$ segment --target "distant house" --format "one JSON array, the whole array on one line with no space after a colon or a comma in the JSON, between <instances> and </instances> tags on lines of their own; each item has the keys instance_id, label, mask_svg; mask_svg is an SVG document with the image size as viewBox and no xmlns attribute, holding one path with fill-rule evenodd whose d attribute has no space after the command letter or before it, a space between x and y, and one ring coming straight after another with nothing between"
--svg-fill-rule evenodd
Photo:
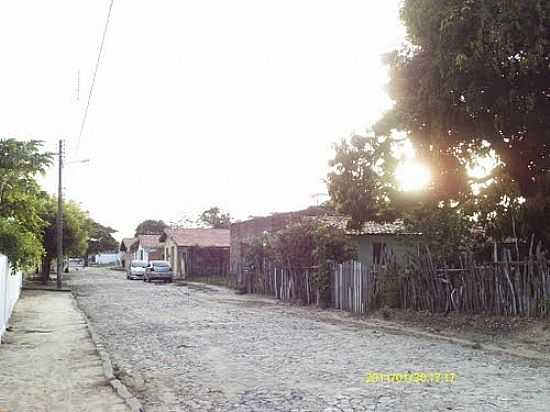
<instances>
[{"instance_id":1,"label":"distant house","mask_svg":"<svg viewBox=\"0 0 550 412\"><path fill-rule=\"evenodd\" d=\"M130 250L132 245L137 241L137 238L123 238L119 247L120 256L121 264L122 267L126 267L131 263L132 257Z\"/></svg>"},{"instance_id":2,"label":"distant house","mask_svg":"<svg viewBox=\"0 0 550 412\"><path fill-rule=\"evenodd\" d=\"M344 230L357 244L358 260L367 265L380 264L386 263L390 258L394 261L402 261L415 250L420 234L408 232L403 222L399 221L387 223L366 222L360 231L347 229L349 217L334 214L321 208L310 208L303 211L274 214L270 216L253 218L243 222L233 223L230 228L231 232L231 271L237 274L241 273L247 249L251 242L260 237L265 233L274 233L285 228L292 223L310 219L314 219Z\"/></svg>"},{"instance_id":3,"label":"distant house","mask_svg":"<svg viewBox=\"0 0 550 412\"><path fill-rule=\"evenodd\" d=\"M160 241L160 234L138 234L136 240L130 247L131 259L134 260L142 260L146 261L155 260L162 260L164 255L163 252L163 248Z\"/></svg>"},{"instance_id":4,"label":"distant house","mask_svg":"<svg viewBox=\"0 0 550 412\"><path fill-rule=\"evenodd\" d=\"M224 276L229 272L230 232L228 229L204 229L166 229L160 239L164 247L164 254L166 258L171 264L177 276L183 277L192 276Z\"/></svg>"}]
</instances>

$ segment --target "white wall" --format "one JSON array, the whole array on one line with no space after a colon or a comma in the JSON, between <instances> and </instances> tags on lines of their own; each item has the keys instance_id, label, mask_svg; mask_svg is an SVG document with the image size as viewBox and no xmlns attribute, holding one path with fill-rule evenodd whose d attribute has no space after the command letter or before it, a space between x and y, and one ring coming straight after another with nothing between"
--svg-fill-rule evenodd
<instances>
[{"instance_id":1,"label":"white wall","mask_svg":"<svg viewBox=\"0 0 550 412\"><path fill-rule=\"evenodd\" d=\"M1 343L1 338L5 331L14 306L18 299L19 298L22 284L22 275L20 271L13 276L6 256L0 254L0 341Z\"/></svg>"},{"instance_id":2,"label":"white wall","mask_svg":"<svg viewBox=\"0 0 550 412\"><path fill-rule=\"evenodd\" d=\"M120 262L120 254L118 253L103 253L101 254L97 254L95 257L95 263L98 264L119 264Z\"/></svg>"},{"instance_id":3,"label":"white wall","mask_svg":"<svg viewBox=\"0 0 550 412\"><path fill-rule=\"evenodd\" d=\"M147 261L149 260L148 251L149 250L145 249L140 245L138 245L138 248L136 252L134 253L132 261L133 260L140 260Z\"/></svg>"}]
</instances>

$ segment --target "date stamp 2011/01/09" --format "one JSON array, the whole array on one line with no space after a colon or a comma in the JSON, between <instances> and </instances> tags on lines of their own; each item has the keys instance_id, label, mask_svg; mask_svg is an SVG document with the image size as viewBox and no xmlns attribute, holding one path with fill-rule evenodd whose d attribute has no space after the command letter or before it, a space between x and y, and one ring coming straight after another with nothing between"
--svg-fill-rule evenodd
<instances>
[{"instance_id":1,"label":"date stamp 2011/01/09","mask_svg":"<svg viewBox=\"0 0 550 412\"><path fill-rule=\"evenodd\" d=\"M453 372L415 372L393 373L367 372L364 382L368 384L375 383L383 383L387 382L394 383L454 383L456 380L458 375Z\"/></svg>"}]
</instances>

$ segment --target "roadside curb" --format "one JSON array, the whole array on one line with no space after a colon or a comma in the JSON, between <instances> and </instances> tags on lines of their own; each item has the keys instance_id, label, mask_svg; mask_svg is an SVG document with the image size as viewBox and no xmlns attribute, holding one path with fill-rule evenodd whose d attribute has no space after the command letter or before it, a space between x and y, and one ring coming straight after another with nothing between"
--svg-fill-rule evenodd
<instances>
[{"instance_id":1,"label":"roadside curb","mask_svg":"<svg viewBox=\"0 0 550 412\"><path fill-rule=\"evenodd\" d=\"M94 344L102 362L104 374L107 380L119 397L123 399L132 412L144 412L144 409L141 403L115 375L109 355L105 349L103 344L99 336L95 331L87 315L80 305L77 298L73 292L72 295L74 303L85 319L88 331L91 339Z\"/></svg>"},{"instance_id":2,"label":"roadside curb","mask_svg":"<svg viewBox=\"0 0 550 412\"><path fill-rule=\"evenodd\" d=\"M71 292L71 288L60 288L48 286L42 286L44 287L39 286L29 285L25 285L25 283L22 285L21 290L43 291L48 292Z\"/></svg>"},{"instance_id":3,"label":"roadside curb","mask_svg":"<svg viewBox=\"0 0 550 412\"><path fill-rule=\"evenodd\" d=\"M371 329L377 328L391 333L411 335L412 336L444 341L465 347L492 353L503 354L523 359L541 361L545 362L550 364L550 356L546 356L540 353L532 351L528 353L519 353L493 345L469 340L442 335L435 334L405 327L393 322L388 322L379 320L373 321L365 320L347 319L337 316L322 316L322 319L330 321L337 321L349 323Z\"/></svg>"}]
</instances>

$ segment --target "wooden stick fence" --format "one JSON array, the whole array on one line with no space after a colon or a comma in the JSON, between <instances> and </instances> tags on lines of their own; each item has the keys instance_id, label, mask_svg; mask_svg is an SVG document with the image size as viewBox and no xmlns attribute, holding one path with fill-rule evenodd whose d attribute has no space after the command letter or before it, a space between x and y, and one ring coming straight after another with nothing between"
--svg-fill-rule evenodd
<instances>
[{"instance_id":1,"label":"wooden stick fence","mask_svg":"<svg viewBox=\"0 0 550 412\"><path fill-rule=\"evenodd\" d=\"M319 304L319 294L313 283L312 274L310 270L304 270L297 272L293 272L287 269L277 267L266 262L261 272L247 272L243 274L244 279L244 283L247 293L253 293L271 296L284 301L299 301L303 304Z\"/></svg>"},{"instance_id":2,"label":"wooden stick fence","mask_svg":"<svg viewBox=\"0 0 550 412\"><path fill-rule=\"evenodd\" d=\"M524 261L513 261L509 258L504 261L478 264L472 260L463 259L460 268L437 268L427 254L415 259L415 263L406 267L374 266L370 267L354 261L331 265L330 283L331 307L355 313L365 313L384 305L388 296L392 296L388 287L396 287L397 305L404 309L420 311L441 312L513 316L550 317L550 266L548 260L540 255ZM302 304L319 304L319 292L313 281L315 268L296 272L266 264L262 273L246 273L245 280L247 292L268 295L284 301L290 301Z\"/></svg>"},{"instance_id":3,"label":"wooden stick fence","mask_svg":"<svg viewBox=\"0 0 550 412\"><path fill-rule=\"evenodd\" d=\"M367 266L355 261L351 261L340 264L331 264L330 276L331 307L357 313L365 313L374 306L377 293L383 290L381 286L377 281L377 270L373 268L368 269ZM265 263L263 268L262 273L248 272L244 274L244 282L247 292L268 295L284 301L298 301L303 304L319 304L320 298L320 293L313 280L315 268L294 272Z\"/></svg>"},{"instance_id":4,"label":"wooden stick fence","mask_svg":"<svg viewBox=\"0 0 550 412\"><path fill-rule=\"evenodd\" d=\"M332 272L331 287L331 306L335 308L355 313L365 313L374 307L377 289L376 276L376 271L372 269L367 268L367 266L355 261L352 261L341 264L335 265Z\"/></svg>"},{"instance_id":5,"label":"wooden stick fence","mask_svg":"<svg viewBox=\"0 0 550 412\"><path fill-rule=\"evenodd\" d=\"M401 277L400 284L401 307L405 309L420 310L427 310L431 312L447 312L454 311L462 313L514 316L544 317L550 315L550 272L548 262L544 257L538 257L523 261L505 261L480 265L471 260L464 263L462 268L446 269L435 269L426 260L417 262L417 266L409 276Z\"/></svg>"}]
</instances>

